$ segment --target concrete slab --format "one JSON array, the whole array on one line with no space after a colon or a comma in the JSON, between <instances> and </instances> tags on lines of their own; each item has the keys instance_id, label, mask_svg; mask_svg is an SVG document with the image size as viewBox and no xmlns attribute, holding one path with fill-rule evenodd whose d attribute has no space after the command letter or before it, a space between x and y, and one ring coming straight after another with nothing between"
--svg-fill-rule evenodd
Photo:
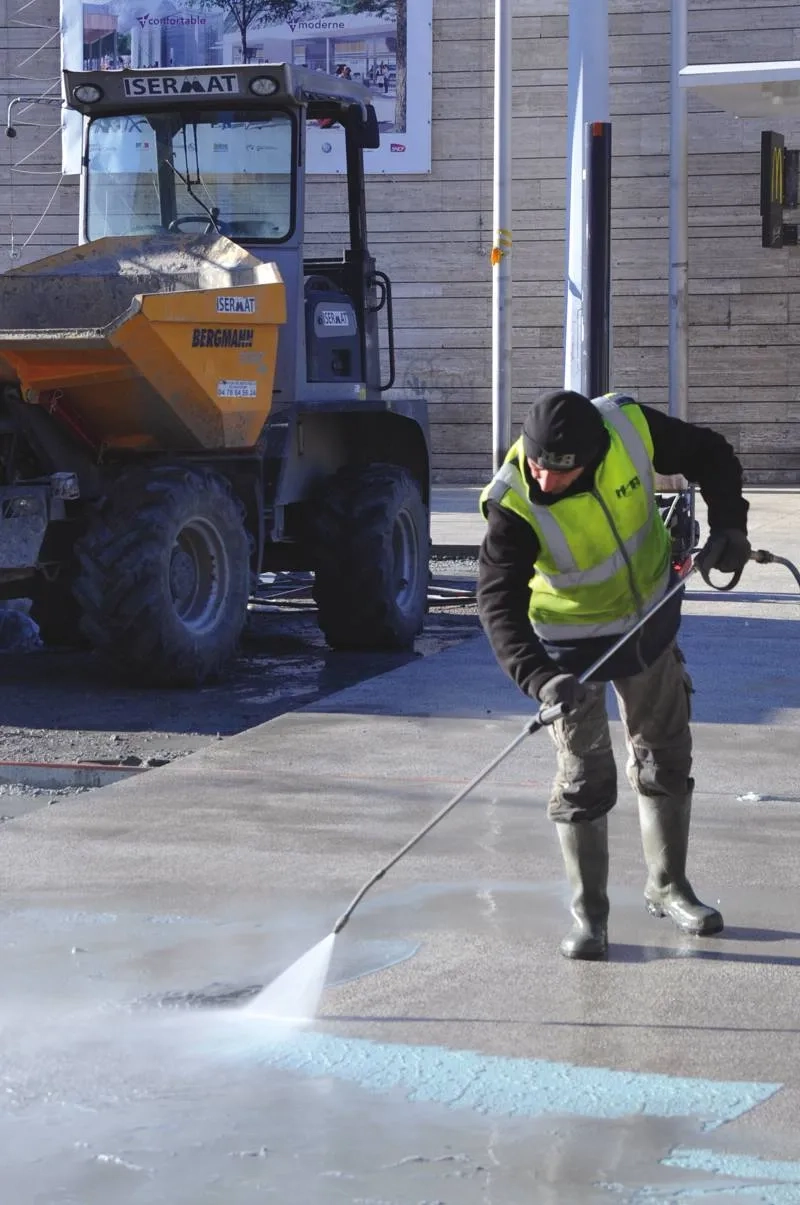
<instances>
[{"instance_id":1,"label":"concrete slab","mask_svg":"<svg viewBox=\"0 0 800 1205\"><path fill-rule=\"evenodd\" d=\"M0 1141L5 1197L23 1205L60 1201L102 1205L246 1205L261 1200L463 1205L753 1199L777 1205L800 1200L800 1065L796 984L800 955L800 776L798 772L800 609L786 572L752 566L738 596L692 596L682 637L696 685L696 804L690 869L699 893L723 909L728 927L716 939L689 939L644 914L641 895L644 877L632 799L626 788L612 817L612 953L608 965L570 964L557 955L568 905L554 834L544 814L553 757L547 734L532 737L373 889L336 942L329 983L315 1024L286 1037L236 1007L325 935L360 885L520 731L529 714L526 702L499 673L482 637L361 684L310 708L209 746L181 762L7 823L0 833L3 864ZM794 516L780 513L762 531L776 551L796 549ZM612 736L623 761L618 722Z\"/></svg>"},{"instance_id":2,"label":"concrete slab","mask_svg":"<svg viewBox=\"0 0 800 1205\"><path fill-rule=\"evenodd\" d=\"M431 537L434 548L465 549L477 549L483 537L484 522L479 512L479 497L483 486L435 486L432 490Z\"/></svg>"},{"instance_id":3,"label":"concrete slab","mask_svg":"<svg viewBox=\"0 0 800 1205\"><path fill-rule=\"evenodd\" d=\"M800 1157L793 1134L798 1078L794 981L800 953L797 925L796 804L737 805L726 787L699 799L693 864L703 869L697 885L725 908L730 928L714 942L689 941L643 915L640 866L630 800L613 815L614 960L603 968L566 964L554 953L567 905L543 804L550 767L546 741L532 741L494 783L470 799L377 889L341 936L322 1018L311 1032L285 1043L229 1012L202 1016L129 1008L133 1001L177 1001L216 982L240 988L269 978L325 933L355 887L402 843L518 724L308 715L226 743L224 760L202 754L151 775L148 797L130 782L8 832L9 888L4 925L4 1074L9 1096L0 1115L0 1145L21 1189L46 1187L55 1177L93 1203L114 1187L115 1201L255 1201L260 1185L282 1186L285 1199L345 1201L326 1182L369 1200L481 1200L489 1170L501 1200L602 1200L598 1179L634 1189L692 1183L661 1163L678 1152L719 1149L726 1158ZM739 1134L732 1124L765 1101L773 1105L768 1133ZM554 1134L563 1150L540 1187L529 1166L553 1155ZM296 761L313 752L303 772L271 769L279 748ZM370 753L359 780L341 756L346 749L359 769L358 748ZM20 1123L27 1133L23 1167L13 1136ZM750 816L768 829L768 838L743 826ZM724 1144L706 1130L727 1121ZM251 1160L268 1162L259 1179Z\"/></svg>"}]
</instances>

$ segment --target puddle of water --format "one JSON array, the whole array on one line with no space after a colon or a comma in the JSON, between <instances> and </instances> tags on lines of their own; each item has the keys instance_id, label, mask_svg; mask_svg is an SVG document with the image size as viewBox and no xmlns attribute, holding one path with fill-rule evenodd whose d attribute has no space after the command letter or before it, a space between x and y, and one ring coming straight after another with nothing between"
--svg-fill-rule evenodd
<instances>
[{"instance_id":1,"label":"puddle of water","mask_svg":"<svg viewBox=\"0 0 800 1205\"><path fill-rule=\"evenodd\" d=\"M637 1189L655 1197L654 1186L669 1186L677 1196L698 1174L662 1164L669 1150L698 1146L698 1125L689 1119L638 1116L609 1119L552 1116L500 1119L408 1100L397 1089L374 1094L322 1074L313 1080L264 1064L264 1030L237 1012L139 1014L87 1012L69 1017L6 1016L0 1099L0 1130L4 1199L33 1205L252 1205L263 1200L337 1205L456 1201L461 1205L542 1203L546 1205L608 1205L609 1200L632 1200Z\"/></svg>"},{"instance_id":2,"label":"puddle of water","mask_svg":"<svg viewBox=\"0 0 800 1205\"><path fill-rule=\"evenodd\" d=\"M269 925L177 914L134 914L83 910L79 905L52 909L35 907L9 909L0 919L0 954L3 964L3 997L0 1001L0 1026L7 1001L15 1001L17 1009L35 1008L51 999L56 982L64 1011L93 1007L100 993L111 1006L136 1008L137 1012L242 1009L291 965L322 927L318 914L309 906L270 917ZM336 941L326 982L330 989L375 974L415 956L421 943L401 938L363 938L347 934Z\"/></svg>"},{"instance_id":3,"label":"puddle of water","mask_svg":"<svg viewBox=\"0 0 800 1205\"><path fill-rule=\"evenodd\" d=\"M331 988L344 985L395 966L413 957L422 944L403 941L384 941L362 940L353 942L341 941L336 943L324 986ZM188 990L177 989L143 997L135 1002L136 1007L149 1008L206 1009L236 1008L247 1006L266 990L263 983L214 982L204 987Z\"/></svg>"},{"instance_id":4,"label":"puddle of water","mask_svg":"<svg viewBox=\"0 0 800 1205\"><path fill-rule=\"evenodd\" d=\"M287 967L314 921L305 913L292 929L254 933L254 926L167 915L150 917L44 909L0 918L0 946L5 960L3 998L0 1002L0 1154L4 1200L33 1205L247 1205L263 1201L332 1204L453 1201L463 1205L528 1203L587 1205L656 1197L655 1185L678 1194L697 1182L697 1171L662 1164L670 1150L700 1148L699 1123L686 1118L490 1117L425 1101L410 1102L402 1087L370 1092L317 1061L313 1077L265 1058L268 1043L307 1044L355 1059L359 1045L317 1039L313 1028L276 1034L246 1008L261 986L237 975ZM391 915L383 907L372 914L383 931L407 903L457 927L482 909L485 894L493 892L504 910L523 911L549 900L548 889L531 896L531 887L485 883L423 892L398 890ZM397 935L391 940L361 939L347 933L334 946L328 984L361 978L413 956L419 947ZM203 989L180 990L197 978L201 966L232 978Z\"/></svg>"}]
</instances>

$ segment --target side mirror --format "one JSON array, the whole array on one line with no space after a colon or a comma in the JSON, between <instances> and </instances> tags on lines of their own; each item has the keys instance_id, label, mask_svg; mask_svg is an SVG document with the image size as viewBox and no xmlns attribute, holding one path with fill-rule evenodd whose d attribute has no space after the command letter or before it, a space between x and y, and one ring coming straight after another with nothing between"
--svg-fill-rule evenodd
<instances>
[{"instance_id":1,"label":"side mirror","mask_svg":"<svg viewBox=\"0 0 800 1205\"><path fill-rule=\"evenodd\" d=\"M349 123L360 146L366 150L380 148L380 134L376 112L374 106L370 104L363 106L354 104L350 106Z\"/></svg>"},{"instance_id":2,"label":"side mirror","mask_svg":"<svg viewBox=\"0 0 800 1205\"><path fill-rule=\"evenodd\" d=\"M373 105L369 104L366 107L366 116L362 122L362 145L363 149L379 149L380 145L380 134L377 116Z\"/></svg>"}]
</instances>

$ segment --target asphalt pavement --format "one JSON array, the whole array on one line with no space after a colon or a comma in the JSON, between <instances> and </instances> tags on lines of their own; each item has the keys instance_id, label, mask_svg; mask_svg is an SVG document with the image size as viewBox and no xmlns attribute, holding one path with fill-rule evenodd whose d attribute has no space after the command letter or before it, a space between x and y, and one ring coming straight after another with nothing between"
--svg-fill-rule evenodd
<instances>
[{"instance_id":1,"label":"asphalt pavement","mask_svg":"<svg viewBox=\"0 0 800 1205\"><path fill-rule=\"evenodd\" d=\"M800 1057L797 977L800 966L799 595L783 567L751 565L733 595L690 588L681 637L694 681L695 808L689 870L699 895L722 909L727 928L715 938L687 938L643 910L644 872L632 796L624 785L611 820L611 952L607 964L571 963L558 956L568 903L554 832L544 813L554 758L547 733L532 736L368 894L339 938L319 1013L311 1025L285 1036L244 1015L240 1004L326 934L361 884L521 730L531 709L499 671L482 636L406 664L140 776L8 823L1 832L3 865L0 1142L5 1196L19 1205L79 1202L83 1205L244 1205L263 1200L381 1205L512 1205L671 1201L800 1203ZM752 491L752 542L800 563L800 491ZM480 536L476 489L437 490L433 540L440 548L471 547ZM612 734L623 763L618 720Z\"/></svg>"}]
</instances>

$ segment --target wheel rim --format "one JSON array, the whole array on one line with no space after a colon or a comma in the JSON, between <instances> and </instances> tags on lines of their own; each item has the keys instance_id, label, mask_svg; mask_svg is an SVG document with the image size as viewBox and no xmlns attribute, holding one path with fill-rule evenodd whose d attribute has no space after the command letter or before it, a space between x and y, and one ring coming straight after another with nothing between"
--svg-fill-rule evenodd
<instances>
[{"instance_id":1,"label":"wheel rim","mask_svg":"<svg viewBox=\"0 0 800 1205\"><path fill-rule=\"evenodd\" d=\"M420 570L419 563L419 544L417 528L410 513L404 510L398 514L393 531L393 543L396 603L399 609L405 612L412 608L416 600Z\"/></svg>"},{"instance_id":2,"label":"wheel rim","mask_svg":"<svg viewBox=\"0 0 800 1205\"><path fill-rule=\"evenodd\" d=\"M217 530L208 520L196 519L186 524L177 536L170 559L170 590L175 613L187 629L200 636L214 627L225 605L229 590L230 576L229 560L224 543Z\"/></svg>"}]
</instances>

